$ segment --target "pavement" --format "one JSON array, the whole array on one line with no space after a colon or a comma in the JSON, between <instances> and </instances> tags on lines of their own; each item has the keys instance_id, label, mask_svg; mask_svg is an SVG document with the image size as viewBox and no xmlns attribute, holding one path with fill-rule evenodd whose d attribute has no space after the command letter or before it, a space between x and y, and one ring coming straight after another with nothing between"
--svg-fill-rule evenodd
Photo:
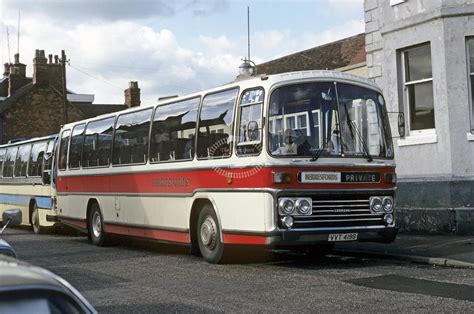
<instances>
[{"instance_id":1,"label":"pavement","mask_svg":"<svg viewBox=\"0 0 474 314\"><path fill-rule=\"evenodd\" d=\"M334 253L343 255L364 256L370 255L382 258L392 258L439 266L474 268L474 236L435 235L421 235L399 234L394 242L390 244L376 243L367 243L355 242L337 243Z\"/></svg>"}]
</instances>

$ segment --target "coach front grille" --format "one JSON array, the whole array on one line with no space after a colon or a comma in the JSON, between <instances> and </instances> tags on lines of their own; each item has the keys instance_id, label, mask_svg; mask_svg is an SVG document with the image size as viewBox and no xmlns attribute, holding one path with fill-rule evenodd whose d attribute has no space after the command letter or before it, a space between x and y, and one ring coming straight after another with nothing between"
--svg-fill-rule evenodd
<instances>
[{"instance_id":1,"label":"coach front grille","mask_svg":"<svg viewBox=\"0 0 474 314\"><path fill-rule=\"evenodd\" d=\"M311 215L305 216L294 216L294 222L293 229L314 228L340 227L365 226L384 225L383 218L383 213L375 214L371 212L368 195L355 196L353 195L349 196L319 195L312 197L312 211Z\"/></svg>"}]
</instances>

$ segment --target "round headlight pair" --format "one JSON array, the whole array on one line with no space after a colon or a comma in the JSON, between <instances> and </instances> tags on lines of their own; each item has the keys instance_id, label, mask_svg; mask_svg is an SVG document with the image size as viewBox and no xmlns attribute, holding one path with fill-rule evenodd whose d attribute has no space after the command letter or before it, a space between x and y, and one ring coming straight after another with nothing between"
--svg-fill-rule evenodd
<instances>
[{"instance_id":1,"label":"round headlight pair","mask_svg":"<svg viewBox=\"0 0 474 314\"><path fill-rule=\"evenodd\" d=\"M370 207L373 212L381 212L382 210L388 213L393 211L393 198L391 197L372 197L370 200Z\"/></svg>"},{"instance_id":2,"label":"round headlight pair","mask_svg":"<svg viewBox=\"0 0 474 314\"><path fill-rule=\"evenodd\" d=\"M312 209L312 205L310 199L304 198L290 199L292 198L282 198L279 202L279 207L282 214L288 215L295 214L306 215L311 214Z\"/></svg>"}]
</instances>

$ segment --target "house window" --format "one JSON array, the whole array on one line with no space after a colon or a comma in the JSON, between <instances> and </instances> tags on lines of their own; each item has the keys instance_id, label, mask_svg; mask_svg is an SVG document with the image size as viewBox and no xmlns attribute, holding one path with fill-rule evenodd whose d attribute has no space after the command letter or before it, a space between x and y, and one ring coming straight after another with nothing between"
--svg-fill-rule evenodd
<instances>
[{"instance_id":1,"label":"house window","mask_svg":"<svg viewBox=\"0 0 474 314\"><path fill-rule=\"evenodd\" d=\"M468 60L468 80L470 89L470 97L471 105L470 103L471 111L471 132L474 132L474 37L469 37L466 42Z\"/></svg>"},{"instance_id":2,"label":"house window","mask_svg":"<svg viewBox=\"0 0 474 314\"><path fill-rule=\"evenodd\" d=\"M435 116L433 90L433 84L431 60L430 45L429 43L404 50L402 53L404 70L404 83L406 95L406 108L408 112L410 135L416 134L426 130L435 129Z\"/></svg>"}]
</instances>

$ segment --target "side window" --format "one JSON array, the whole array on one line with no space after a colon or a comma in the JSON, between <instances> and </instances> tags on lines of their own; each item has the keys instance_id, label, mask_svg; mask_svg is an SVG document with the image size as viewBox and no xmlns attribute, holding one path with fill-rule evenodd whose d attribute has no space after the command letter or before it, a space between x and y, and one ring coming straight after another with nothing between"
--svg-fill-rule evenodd
<instances>
[{"instance_id":1,"label":"side window","mask_svg":"<svg viewBox=\"0 0 474 314\"><path fill-rule=\"evenodd\" d=\"M197 146L197 157L203 159L209 159L223 157L227 157L231 155L233 116L235 100L237 95L238 89L234 89L212 94L206 95L203 101L199 121L199 128Z\"/></svg>"},{"instance_id":2,"label":"side window","mask_svg":"<svg viewBox=\"0 0 474 314\"><path fill-rule=\"evenodd\" d=\"M27 172L27 168L29 157L31 146L31 144L26 144L28 145L23 145L19 147L15 163L15 171L14 176L17 177L26 177Z\"/></svg>"},{"instance_id":3,"label":"side window","mask_svg":"<svg viewBox=\"0 0 474 314\"><path fill-rule=\"evenodd\" d=\"M255 89L253 90L245 91L240 102L239 113L240 120L239 127L239 131L237 143L237 155L255 155L261 153L262 133L262 111L264 95L263 89Z\"/></svg>"},{"instance_id":4,"label":"side window","mask_svg":"<svg viewBox=\"0 0 474 314\"><path fill-rule=\"evenodd\" d=\"M11 147L7 148L3 167L3 177L9 177L9 178L13 177L14 164L18 149L17 145L16 147Z\"/></svg>"},{"instance_id":5,"label":"side window","mask_svg":"<svg viewBox=\"0 0 474 314\"><path fill-rule=\"evenodd\" d=\"M72 129L69 157L69 169L78 169L81 165L82 152L82 148L84 140L84 136L85 124L81 124L74 126L73 131Z\"/></svg>"},{"instance_id":6,"label":"side window","mask_svg":"<svg viewBox=\"0 0 474 314\"><path fill-rule=\"evenodd\" d=\"M194 156L194 149L196 126L197 114L200 98L194 98L180 102L157 107L155 113L152 128L152 134L150 150L150 162L156 162L174 160L191 160Z\"/></svg>"},{"instance_id":7,"label":"side window","mask_svg":"<svg viewBox=\"0 0 474 314\"><path fill-rule=\"evenodd\" d=\"M145 110L124 114L119 116L116 123L113 150L113 165L128 164L142 164L146 163L148 154L149 131L152 109Z\"/></svg>"},{"instance_id":8,"label":"side window","mask_svg":"<svg viewBox=\"0 0 474 314\"><path fill-rule=\"evenodd\" d=\"M58 168L61 170L66 170L67 164L68 144L69 142L70 130L64 130L61 136L59 152L59 159Z\"/></svg>"},{"instance_id":9,"label":"side window","mask_svg":"<svg viewBox=\"0 0 474 314\"><path fill-rule=\"evenodd\" d=\"M3 164L5 156L6 149L0 149L0 177L4 176L3 175L2 168L3 170Z\"/></svg>"},{"instance_id":10,"label":"side window","mask_svg":"<svg viewBox=\"0 0 474 314\"><path fill-rule=\"evenodd\" d=\"M47 142L37 142L32 145L31 153L29 158L28 175L28 176L33 177L38 177L42 175L42 168Z\"/></svg>"},{"instance_id":11,"label":"side window","mask_svg":"<svg viewBox=\"0 0 474 314\"><path fill-rule=\"evenodd\" d=\"M48 141L45 156L49 154L49 158L44 158L43 171L46 171L51 170L53 155L53 151L55 144L55 139ZM40 175L42 175L41 173Z\"/></svg>"},{"instance_id":12,"label":"side window","mask_svg":"<svg viewBox=\"0 0 474 314\"><path fill-rule=\"evenodd\" d=\"M82 166L85 167L92 167L107 166L110 164L111 154L111 148L113 132L113 128L115 117L111 117L105 119L89 122L85 132L85 138L83 147Z\"/></svg>"}]
</instances>

